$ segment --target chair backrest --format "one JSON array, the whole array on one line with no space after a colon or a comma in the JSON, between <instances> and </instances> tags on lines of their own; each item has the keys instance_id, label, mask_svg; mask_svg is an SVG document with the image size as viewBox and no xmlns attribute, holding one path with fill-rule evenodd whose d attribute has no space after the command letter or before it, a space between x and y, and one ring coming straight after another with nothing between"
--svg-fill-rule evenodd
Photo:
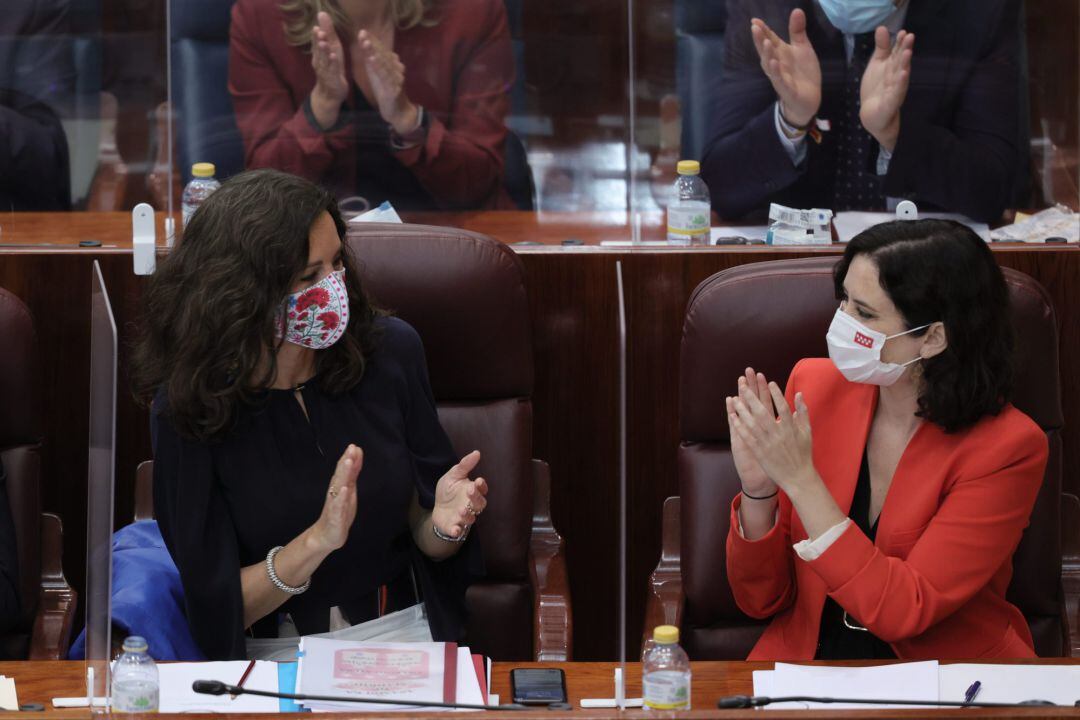
<instances>
[{"instance_id":1,"label":"chair backrest","mask_svg":"<svg viewBox=\"0 0 1080 720\"><path fill-rule=\"evenodd\" d=\"M37 339L32 318L27 306L12 293L0 288L0 338L4 339L0 352L0 458L7 476L7 492L14 524L19 566L19 591L22 614L20 621L8 636L0 638L0 655L7 657L25 657L36 612L41 578L41 519L40 478L41 423L38 374Z\"/></svg>"},{"instance_id":2,"label":"chair backrest","mask_svg":"<svg viewBox=\"0 0 1080 720\"><path fill-rule=\"evenodd\" d=\"M350 228L348 241L360 263L363 281L376 303L413 325L423 340L430 377L441 420L459 455L478 448L483 455L477 473L490 481L489 506L477 524L486 570L486 580L472 586L467 596L470 614L469 639L474 650L502 659L529 660L533 651L533 597L529 579L528 558L533 492L531 463L533 366L530 323L523 268L517 256L503 244L485 236L461 230L411 225L356 224Z\"/></svg>"},{"instance_id":3,"label":"chair backrest","mask_svg":"<svg viewBox=\"0 0 1080 720\"><path fill-rule=\"evenodd\" d=\"M711 110L707 101L714 93L723 66L724 36L727 19L727 3L696 0L675 0L676 53L676 79L681 108L682 126L681 158L700 159L706 143Z\"/></svg>"},{"instance_id":4,"label":"chair backrest","mask_svg":"<svg viewBox=\"0 0 1080 720\"><path fill-rule=\"evenodd\" d=\"M725 396L735 393L735 381L748 363L783 384L797 360L806 357L827 357L825 334L837 306L831 276L836 257L749 264L724 271L704 281L694 292L688 305L681 348L679 481L682 500L681 545L683 579L686 598L684 639L692 658L745 658L765 625L744 616L735 605L726 577L725 542L729 527L728 506L740 487L731 457L727 425L723 408ZM1043 287L1027 275L1005 268L1017 338L1017 371L1013 402L1047 433L1051 451L1043 486L1016 554L1009 599L1025 613L1035 639L1036 651L1043 656L1068 655L1063 617L1060 515L1062 424L1056 320L1051 302Z\"/></svg>"},{"instance_id":5,"label":"chair backrest","mask_svg":"<svg viewBox=\"0 0 1080 720\"><path fill-rule=\"evenodd\" d=\"M170 6L173 91L176 133L175 138L180 174L184 185L191 179L191 164L198 162L213 162L219 180L244 170L243 142L236 124L231 98L227 88L230 14L234 0L172 0Z\"/></svg>"}]
</instances>

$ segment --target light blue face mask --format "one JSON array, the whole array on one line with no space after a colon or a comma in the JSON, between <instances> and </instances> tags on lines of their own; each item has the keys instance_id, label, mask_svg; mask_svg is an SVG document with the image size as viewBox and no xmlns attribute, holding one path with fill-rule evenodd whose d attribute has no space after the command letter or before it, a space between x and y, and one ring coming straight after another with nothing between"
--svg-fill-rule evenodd
<instances>
[{"instance_id":1,"label":"light blue face mask","mask_svg":"<svg viewBox=\"0 0 1080 720\"><path fill-rule=\"evenodd\" d=\"M896 9L896 4L891 0L817 0L832 24L844 34L860 34L872 31L884 23Z\"/></svg>"}]
</instances>

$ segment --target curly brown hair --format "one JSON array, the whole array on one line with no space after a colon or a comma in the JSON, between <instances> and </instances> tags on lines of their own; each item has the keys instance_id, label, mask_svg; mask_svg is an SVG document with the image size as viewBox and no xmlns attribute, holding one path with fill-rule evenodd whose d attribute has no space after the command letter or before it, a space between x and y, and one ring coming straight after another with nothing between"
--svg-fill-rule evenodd
<instances>
[{"instance_id":1,"label":"curly brown hair","mask_svg":"<svg viewBox=\"0 0 1080 720\"><path fill-rule=\"evenodd\" d=\"M275 170L254 170L232 177L202 203L185 228L182 242L159 266L147 289L140 333L133 353L133 388L136 398L147 405L163 392L167 415L181 436L202 441L218 440L230 430L242 405L256 406L276 375L276 352L283 342L275 332L286 297L308 262L310 228L324 212L330 215L343 241L346 227L333 196L307 180ZM345 335L331 347L317 352L317 375L320 388L331 394L343 393L358 385L375 342L377 311L366 296L347 243L341 243L350 314Z\"/></svg>"}]
</instances>

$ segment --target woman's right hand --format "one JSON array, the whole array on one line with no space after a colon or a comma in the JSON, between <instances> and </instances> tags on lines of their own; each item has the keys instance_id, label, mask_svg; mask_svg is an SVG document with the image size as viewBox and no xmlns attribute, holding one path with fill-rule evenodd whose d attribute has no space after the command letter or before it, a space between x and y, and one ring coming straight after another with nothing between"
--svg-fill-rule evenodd
<instances>
[{"instance_id":1,"label":"woman's right hand","mask_svg":"<svg viewBox=\"0 0 1080 720\"><path fill-rule=\"evenodd\" d=\"M311 535L322 550L328 553L341 548L345 543L356 516L357 508L356 482L363 463L363 451L350 443L339 460L329 485L321 516L311 529Z\"/></svg>"},{"instance_id":2,"label":"woman's right hand","mask_svg":"<svg viewBox=\"0 0 1080 720\"><path fill-rule=\"evenodd\" d=\"M769 496L777 490L776 486L768 477L752 453L732 427L733 417L736 413L734 405L735 398L728 396L726 400L726 405L732 453L736 469L745 493L757 497ZM744 376L739 376L738 385L740 393L747 389L755 393L766 407L771 407L772 400L767 381L763 373L755 373L752 368L747 368Z\"/></svg>"},{"instance_id":3,"label":"woman's right hand","mask_svg":"<svg viewBox=\"0 0 1080 720\"><path fill-rule=\"evenodd\" d=\"M310 97L312 110L316 120L322 128L330 128L337 123L341 105L347 97L349 89L345 71L344 51L329 14L324 11L317 13L318 24L312 28L312 64L316 77L316 83Z\"/></svg>"}]
</instances>

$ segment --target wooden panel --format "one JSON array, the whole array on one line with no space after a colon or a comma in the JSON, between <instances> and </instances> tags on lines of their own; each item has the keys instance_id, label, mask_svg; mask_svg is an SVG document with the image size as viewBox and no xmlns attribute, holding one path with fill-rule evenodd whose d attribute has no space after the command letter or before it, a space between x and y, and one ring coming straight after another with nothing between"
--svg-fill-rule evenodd
<instances>
[{"instance_id":1,"label":"wooden panel","mask_svg":"<svg viewBox=\"0 0 1080 720\"><path fill-rule=\"evenodd\" d=\"M566 675L567 693L574 712L552 711L542 708L516 712L487 712L485 718L513 718L517 720L551 720L555 718L583 717L592 720L610 719L617 720L656 717L655 713L643 711L580 710L580 699L613 697L612 676L617 665L610 663L495 663L492 668L491 691L499 695L501 702L510 702L511 694L509 675L512 668L560 668ZM760 718L760 710L716 710L718 698L734 695L748 695L753 693L752 671L772 669L774 663L760 662L692 662L692 712L677 715L689 718ZM90 718L86 710L52 711L51 699L55 697L74 697L86 691L82 682L83 664L79 662L2 662L0 673L16 680L20 702L42 703L49 711L48 718ZM1029 707L1020 709L964 708L963 718L1041 718L1076 717L1073 709ZM946 716L957 717L957 710L878 710L868 709L843 711L844 718L898 718ZM637 663L627 664L627 697L641 697L641 666ZM831 710L781 712L776 716L815 720L837 717L836 711ZM334 716L343 720L351 718L401 718L400 713L357 713L339 712ZM226 714L227 718L265 718L273 716L249 714ZM409 712L408 717L442 717L437 714ZM1053 664L1076 664L1077 661L1064 660ZM191 715L170 715L160 717L185 718ZM864 665L869 663L835 663L846 665ZM1022 661L1014 664L1030 664Z\"/></svg>"},{"instance_id":2,"label":"wooden panel","mask_svg":"<svg viewBox=\"0 0 1080 720\"><path fill-rule=\"evenodd\" d=\"M575 623L575 657L582 660L614 659L616 652L618 473L618 412L615 260L623 261L629 324L628 392L629 550L628 638L630 658L637 656L647 577L659 556L662 499L679 491L676 476L678 358L685 305L696 285L714 273L743 263L840 252L839 247L798 251L773 248L620 249L597 246L600 241L627 239L624 215L465 213L458 215L419 214L411 220L460 226L494 235L505 242L531 241L542 245L516 246L526 268L535 351L534 442L536 456L551 463L553 523L566 540ZM66 522L65 553L68 578L81 591L84 563L90 264L95 257L102 262L121 333L120 393L118 398L117 519L120 525L131 519L135 467L150 456L147 413L136 407L127 389L127 358L145 280L132 275L128 215L120 214L21 215L4 222L4 242L45 242L70 245L87 236L121 247L111 249L0 248L0 284L24 298L36 317L43 355L46 450L43 461L45 509L60 513ZM1080 365L1080 248L994 246L999 263L1028 273L1044 284L1056 304L1060 326L1066 487L1080 490L1080 378L1068 370ZM1080 513L1066 513L1067 545L1076 548ZM561 247L568 237L586 241L585 247ZM645 233L652 238L659 230L650 224Z\"/></svg>"}]
</instances>

